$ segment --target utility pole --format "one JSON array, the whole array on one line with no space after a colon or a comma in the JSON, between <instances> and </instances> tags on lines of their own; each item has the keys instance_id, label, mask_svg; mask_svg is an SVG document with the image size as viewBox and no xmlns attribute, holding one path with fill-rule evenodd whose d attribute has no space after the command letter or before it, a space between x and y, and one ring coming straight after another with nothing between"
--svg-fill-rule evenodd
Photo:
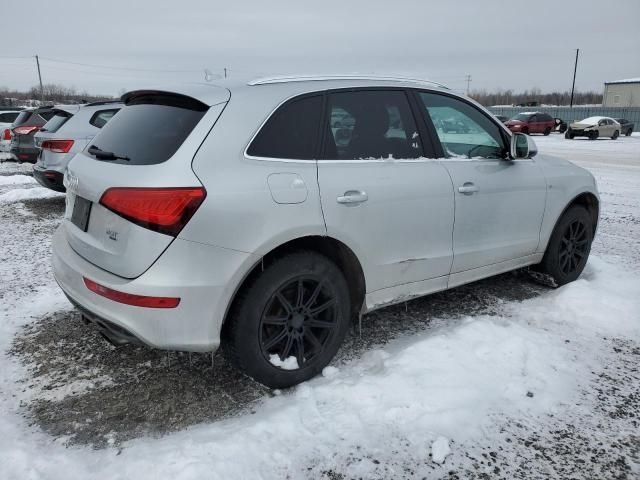
<instances>
[{"instance_id":1,"label":"utility pole","mask_svg":"<svg viewBox=\"0 0 640 480\"><path fill-rule=\"evenodd\" d=\"M227 69L225 66L224 71L224 77L226 80L227 76Z\"/></svg>"},{"instance_id":2,"label":"utility pole","mask_svg":"<svg viewBox=\"0 0 640 480\"><path fill-rule=\"evenodd\" d=\"M576 49L576 53L574 71L572 89L571 91L570 108L572 108L573 104L574 95L575 83L577 68L579 52L579 49Z\"/></svg>"},{"instance_id":3,"label":"utility pole","mask_svg":"<svg viewBox=\"0 0 640 480\"><path fill-rule=\"evenodd\" d=\"M41 102L44 102L44 95L42 79L38 55L35 55L39 80Z\"/></svg>"},{"instance_id":4,"label":"utility pole","mask_svg":"<svg viewBox=\"0 0 640 480\"><path fill-rule=\"evenodd\" d=\"M466 76L467 87L466 92L467 96L469 95L470 89L471 76L472 75L468 74Z\"/></svg>"}]
</instances>

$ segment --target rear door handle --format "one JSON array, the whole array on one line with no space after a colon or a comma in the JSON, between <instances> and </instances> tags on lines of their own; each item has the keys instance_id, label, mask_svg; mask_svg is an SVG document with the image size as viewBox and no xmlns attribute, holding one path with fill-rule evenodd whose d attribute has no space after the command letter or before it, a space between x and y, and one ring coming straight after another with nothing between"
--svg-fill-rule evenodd
<instances>
[{"instance_id":1,"label":"rear door handle","mask_svg":"<svg viewBox=\"0 0 640 480\"><path fill-rule=\"evenodd\" d=\"M474 193L478 192L479 188L472 183L473 182L465 182L463 185L458 187L458 192L467 195L471 195Z\"/></svg>"},{"instance_id":2,"label":"rear door handle","mask_svg":"<svg viewBox=\"0 0 640 480\"><path fill-rule=\"evenodd\" d=\"M337 202L341 204L353 205L362 203L368 200L368 195L363 191L354 190L350 190L345 192L342 196L337 196Z\"/></svg>"}]
</instances>

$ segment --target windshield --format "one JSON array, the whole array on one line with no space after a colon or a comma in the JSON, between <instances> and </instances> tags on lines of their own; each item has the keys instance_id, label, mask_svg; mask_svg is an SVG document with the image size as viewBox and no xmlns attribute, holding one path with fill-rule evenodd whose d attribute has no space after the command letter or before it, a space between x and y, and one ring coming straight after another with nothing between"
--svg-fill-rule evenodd
<instances>
[{"instance_id":1,"label":"windshield","mask_svg":"<svg viewBox=\"0 0 640 480\"><path fill-rule=\"evenodd\" d=\"M585 119L580 121L579 123L592 124L596 124L603 118L601 117L597 117L593 116L595 117L589 117Z\"/></svg>"},{"instance_id":2,"label":"windshield","mask_svg":"<svg viewBox=\"0 0 640 480\"><path fill-rule=\"evenodd\" d=\"M524 121L528 121L531 116L530 114L524 114L520 113L522 114L518 114L511 119L513 120Z\"/></svg>"}]
</instances>

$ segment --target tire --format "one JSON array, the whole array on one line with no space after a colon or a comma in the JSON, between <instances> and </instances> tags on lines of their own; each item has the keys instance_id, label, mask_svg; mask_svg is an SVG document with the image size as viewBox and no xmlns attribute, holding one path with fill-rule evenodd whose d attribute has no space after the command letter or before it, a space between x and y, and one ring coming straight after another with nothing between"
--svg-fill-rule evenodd
<instances>
[{"instance_id":1,"label":"tire","mask_svg":"<svg viewBox=\"0 0 640 480\"><path fill-rule=\"evenodd\" d=\"M589 139L592 140L597 140L597 139L599 136L599 132L597 131L592 131L590 132L589 133Z\"/></svg>"},{"instance_id":2,"label":"tire","mask_svg":"<svg viewBox=\"0 0 640 480\"><path fill-rule=\"evenodd\" d=\"M625 134L625 136L631 136L632 132L632 131L630 128Z\"/></svg>"},{"instance_id":3,"label":"tire","mask_svg":"<svg viewBox=\"0 0 640 480\"><path fill-rule=\"evenodd\" d=\"M529 131L528 127L524 127L526 128L523 128L521 132L526 135L529 135Z\"/></svg>"},{"instance_id":4,"label":"tire","mask_svg":"<svg viewBox=\"0 0 640 480\"><path fill-rule=\"evenodd\" d=\"M550 275L558 286L571 282L577 279L582 272L587 262L593 238L593 223L589 212L582 205L574 205L567 210L558 221L551 236L542 261L538 269Z\"/></svg>"},{"instance_id":5,"label":"tire","mask_svg":"<svg viewBox=\"0 0 640 480\"><path fill-rule=\"evenodd\" d=\"M548 136L551 132L551 128L549 127L548 127L544 130L543 134L544 136Z\"/></svg>"},{"instance_id":6,"label":"tire","mask_svg":"<svg viewBox=\"0 0 640 480\"><path fill-rule=\"evenodd\" d=\"M278 258L268 265L240 294L223 328L223 348L227 356L238 368L257 381L271 388L286 388L305 381L320 373L336 354L350 326L351 305L348 286L343 274L333 262L324 256L312 251L300 251Z\"/></svg>"},{"instance_id":7,"label":"tire","mask_svg":"<svg viewBox=\"0 0 640 480\"><path fill-rule=\"evenodd\" d=\"M574 139L574 134L569 130L568 129L565 133L565 139Z\"/></svg>"},{"instance_id":8,"label":"tire","mask_svg":"<svg viewBox=\"0 0 640 480\"><path fill-rule=\"evenodd\" d=\"M619 136L619 131L617 130L615 130L613 136L611 138L612 140L616 140Z\"/></svg>"}]
</instances>

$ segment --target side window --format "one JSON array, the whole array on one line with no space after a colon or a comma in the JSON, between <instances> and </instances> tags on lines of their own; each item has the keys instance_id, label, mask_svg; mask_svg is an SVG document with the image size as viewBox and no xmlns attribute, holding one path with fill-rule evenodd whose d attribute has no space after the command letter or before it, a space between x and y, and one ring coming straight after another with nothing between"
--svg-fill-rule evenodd
<instances>
[{"instance_id":1,"label":"side window","mask_svg":"<svg viewBox=\"0 0 640 480\"><path fill-rule=\"evenodd\" d=\"M306 97L288 102L277 110L268 120L251 143L247 150L249 156L288 159L300 159L307 160L314 159L319 133L322 104L322 96Z\"/></svg>"},{"instance_id":2,"label":"side window","mask_svg":"<svg viewBox=\"0 0 640 480\"><path fill-rule=\"evenodd\" d=\"M538 115L532 115L529 121L532 123L538 122L541 121L540 116Z\"/></svg>"},{"instance_id":3,"label":"side window","mask_svg":"<svg viewBox=\"0 0 640 480\"><path fill-rule=\"evenodd\" d=\"M396 90L364 90L360 91L338 92L328 94L328 106L329 124L324 141L324 158L345 160L393 158L398 159L412 159L421 157L423 153L418 131L405 92Z\"/></svg>"},{"instance_id":4,"label":"side window","mask_svg":"<svg viewBox=\"0 0 640 480\"><path fill-rule=\"evenodd\" d=\"M92 116L89 121L90 124L100 129L120 110L118 109L112 109L110 110L103 110L95 112Z\"/></svg>"},{"instance_id":5,"label":"side window","mask_svg":"<svg viewBox=\"0 0 640 480\"><path fill-rule=\"evenodd\" d=\"M508 151L504 138L498 125L482 112L468 103L450 96L435 93L419 92L419 96L434 126L446 156L456 158L505 158Z\"/></svg>"}]
</instances>

